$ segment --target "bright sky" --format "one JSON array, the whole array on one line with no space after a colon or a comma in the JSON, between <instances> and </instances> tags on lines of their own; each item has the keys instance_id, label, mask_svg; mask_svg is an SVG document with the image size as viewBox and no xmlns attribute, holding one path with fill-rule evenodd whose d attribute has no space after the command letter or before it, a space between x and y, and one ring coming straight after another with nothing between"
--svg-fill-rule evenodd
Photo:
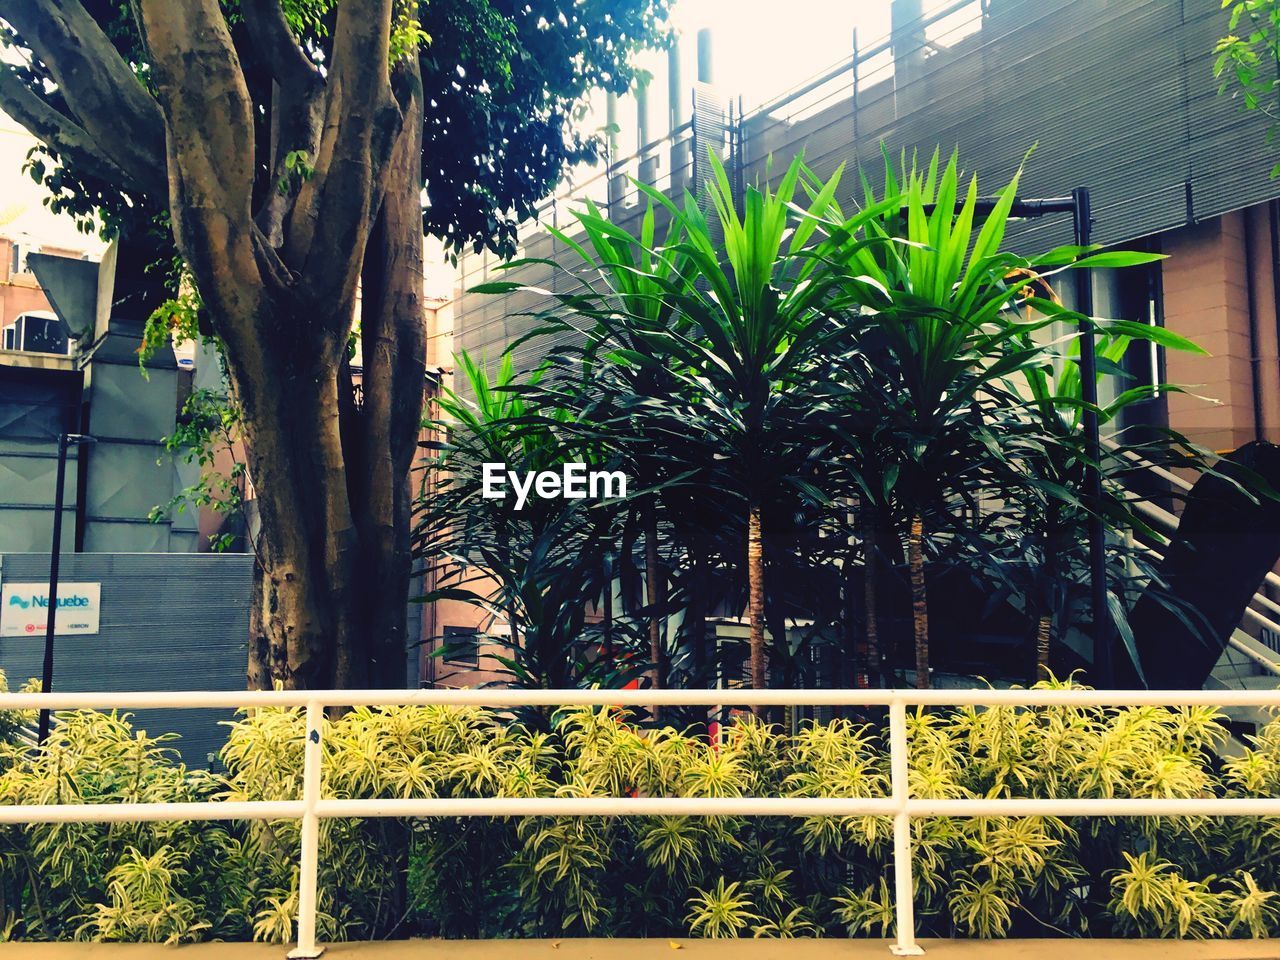
<instances>
[{"instance_id":1,"label":"bright sky","mask_svg":"<svg viewBox=\"0 0 1280 960\"><path fill-rule=\"evenodd\" d=\"M713 63L715 84L725 92L742 96L748 108L771 98L821 72L851 53L854 28L858 28L860 44L866 46L888 34L890 25L890 0L787 0L782 4L769 0L675 0L671 22L682 31L682 58L686 82L696 77L696 32L709 26L713 34ZM939 5L926 0L926 10Z\"/></svg>"}]
</instances>

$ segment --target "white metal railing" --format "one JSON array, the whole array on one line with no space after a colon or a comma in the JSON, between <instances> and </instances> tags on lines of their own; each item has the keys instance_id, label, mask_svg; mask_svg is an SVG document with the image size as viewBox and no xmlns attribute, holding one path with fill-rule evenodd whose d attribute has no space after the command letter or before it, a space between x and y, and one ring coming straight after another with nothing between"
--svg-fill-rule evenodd
<instances>
[{"instance_id":1,"label":"white metal railing","mask_svg":"<svg viewBox=\"0 0 1280 960\"><path fill-rule=\"evenodd\" d=\"M116 822L298 819L301 827L297 944L289 958L315 958L324 950L315 943L319 825L322 818L513 816L888 816L893 818L896 939L890 950L901 957L923 954L915 938L910 820L921 817L1029 816L1280 816L1280 798L1087 798L927 799L908 796L908 706L1245 706L1280 708L1280 690L1156 691L1035 690L554 690L417 690L82 693L0 693L0 710L143 709L165 708L226 709L280 707L306 708L303 793L299 800L236 802L0 805L0 823ZM322 797L323 721L326 707L391 705L546 706L881 706L889 708L890 796L884 797L795 798L591 797L365 799L327 800Z\"/></svg>"}]
</instances>

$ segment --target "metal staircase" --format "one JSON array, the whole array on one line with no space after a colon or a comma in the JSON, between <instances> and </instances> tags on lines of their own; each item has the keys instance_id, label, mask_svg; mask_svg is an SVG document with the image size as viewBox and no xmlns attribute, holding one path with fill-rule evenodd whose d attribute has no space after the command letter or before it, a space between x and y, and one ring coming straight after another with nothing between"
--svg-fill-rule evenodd
<instances>
[{"instance_id":1,"label":"metal staircase","mask_svg":"<svg viewBox=\"0 0 1280 960\"><path fill-rule=\"evenodd\" d=\"M1280 588L1280 576L1269 571L1263 585L1253 596L1244 612L1241 624L1232 634L1223 653L1204 685L1205 690L1273 690L1280 686L1280 653L1259 638L1268 634L1280 641L1280 605L1265 593L1267 587ZM1274 711L1253 707L1236 707L1223 710L1234 724L1233 732L1245 736L1274 719ZM1163 544L1178 528L1178 517L1170 511L1144 501L1133 504L1152 527L1162 532ZM1193 484L1168 470L1143 462L1133 454L1126 454L1145 467L1147 471L1184 492L1190 491ZM1234 735L1221 752L1230 757L1243 749L1243 743ZM1159 546L1139 544L1146 553L1156 560L1162 557Z\"/></svg>"}]
</instances>

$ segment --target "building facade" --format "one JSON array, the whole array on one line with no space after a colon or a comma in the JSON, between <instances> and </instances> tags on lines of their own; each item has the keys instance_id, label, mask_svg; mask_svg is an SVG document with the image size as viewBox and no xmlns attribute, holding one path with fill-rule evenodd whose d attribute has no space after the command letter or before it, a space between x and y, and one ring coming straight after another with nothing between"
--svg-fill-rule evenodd
<instances>
[{"instance_id":1,"label":"building facade","mask_svg":"<svg viewBox=\"0 0 1280 960\"><path fill-rule=\"evenodd\" d=\"M1280 181L1268 175L1277 158L1263 115L1220 93L1213 72L1213 45L1229 28L1219 0L976 0L926 5L920 0L893 0L892 35L856 46L848 58L804 86L747 112L738 109L732 92L695 84L693 121L683 125L676 110L666 134L543 206L542 220L573 232L570 209L588 195L628 230L636 227L644 205L625 177L636 174L675 195L701 179L696 158L714 148L740 183L775 179L798 153L824 179L844 165L840 202L850 207L861 195L860 176L880 180L885 157L958 153L962 168L976 173L985 193L992 193L1020 171L1020 197L1061 197L1082 186L1091 192L1095 242L1162 253L1167 258L1148 269L1094 272L1096 313L1162 326L1200 343L1209 358L1156 349L1130 352L1127 383L1103 383L1102 394L1142 383L1179 383L1187 392L1162 392L1133 413L1129 420L1170 426L1211 450L1227 452L1253 440L1280 441ZM474 285L499 277L497 257L483 253L462 258L459 292L437 341L491 360L531 329L531 313L552 305L552 299L524 291L502 296L467 294ZM1022 222L1007 237L1012 249L1028 253L1072 242L1069 216ZM572 252L535 224L522 233L521 256L571 265ZM534 264L500 273L501 278L559 292L575 282L570 275ZM439 631L477 625L468 610L441 607ZM516 352L517 365L534 367L547 345L527 340ZM622 102L614 112L625 119L635 105Z\"/></svg>"}]
</instances>

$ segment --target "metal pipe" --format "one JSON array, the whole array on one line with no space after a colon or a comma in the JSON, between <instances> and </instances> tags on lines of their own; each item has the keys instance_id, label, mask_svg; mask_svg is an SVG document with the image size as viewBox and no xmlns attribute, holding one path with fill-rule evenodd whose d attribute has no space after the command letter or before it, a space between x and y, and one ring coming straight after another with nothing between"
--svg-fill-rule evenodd
<instances>
[{"instance_id":1,"label":"metal pipe","mask_svg":"<svg viewBox=\"0 0 1280 960\"><path fill-rule=\"evenodd\" d=\"M1243 238L1244 276L1246 299L1252 409L1254 424L1254 440L1259 441L1264 440L1264 414L1261 375L1261 358L1259 348L1259 329L1257 297L1254 280L1255 245L1252 238L1253 220L1250 209L1241 212Z\"/></svg>"},{"instance_id":2,"label":"metal pipe","mask_svg":"<svg viewBox=\"0 0 1280 960\"><path fill-rule=\"evenodd\" d=\"M795 817L826 816L892 816L899 806L889 798L853 797L491 797L438 797L434 798L407 798L323 800L317 806L318 815L324 819L378 817L469 817L542 816L772 816Z\"/></svg>"},{"instance_id":3,"label":"metal pipe","mask_svg":"<svg viewBox=\"0 0 1280 960\"><path fill-rule=\"evenodd\" d=\"M0 805L0 824L64 823L173 822L188 821L299 819L304 811L301 801L248 801L238 802L59 804L32 804Z\"/></svg>"},{"instance_id":4,"label":"metal pipe","mask_svg":"<svg viewBox=\"0 0 1280 960\"><path fill-rule=\"evenodd\" d=\"M700 28L696 34L697 52L697 79L699 83L708 84L713 84L712 32L710 28Z\"/></svg>"},{"instance_id":5,"label":"metal pipe","mask_svg":"<svg viewBox=\"0 0 1280 960\"><path fill-rule=\"evenodd\" d=\"M1109 687L1114 681L1112 658L1113 627L1109 609L1106 561L1106 535L1101 513L1103 495L1100 465L1101 447L1098 413L1096 346L1093 319L1092 270L1076 270L1076 309L1079 315L1081 392L1084 403L1082 422L1085 444L1084 494L1091 507L1087 520L1095 684L1100 687ZM1076 246L1090 246L1092 222L1090 196L1087 188L1077 187L1071 192L1074 200L1073 223Z\"/></svg>"},{"instance_id":6,"label":"metal pipe","mask_svg":"<svg viewBox=\"0 0 1280 960\"><path fill-rule=\"evenodd\" d=\"M53 521L44 649L41 690L45 694L52 692L54 660L54 640L57 616L57 601L66 459L68 447L68 434L59 433L58 454L56 473L55 511ZM43 745L48 737L50 722L50 711L44 708L39 715L37 743Z\"/></svg>"},{"instance_id":7,"label":"metal pipe","mask_svg":"<svg viewBox=\"0 0 1280 960\"><path fill-rule=\"evenodd\" d=\"M1228 646L1246 656L1265 671L1275 676L1280 676L1280 663L1256 651L1233 635L1228 640Z\"/></svg>"},{"instance_id":8,"label":"metal pipe","mask_svg":"<svg viewBox=\"0 0 1280 960\"><path fill-rule=\"evenodd\" d=\"M620 707L723 705L730 706L888 706L900 698L907 705L942 706L1138 706L1143 705L1280 706L1280 691L1204 691L1057 689L815 689L799 690L738 688L690 690L534 689L483 688L477 689L230 691L65 692L48 694L15 692L0 694L0 710L165 709L250 709L304 707L314 700L324 706L442 705L488 707L545 706L611 706Z\"/></svg>"},{"instance_id":9,"label":"metal pipe","mask_svg":"<svg viewBox=\"0 0 1280 960\"><path fill-rule=\"evenodd\" d=\"M306 724L304 749L303 798L303 813L301 819L301 847L299 865L299 899L297 929L297 947L287 955L292 960L311 960L323 954L323 949L315 944L317 901L319 824L319 806L321 802L322 762L323 757L322 732L324 717L324 706L320 701L312 700L306 704Z\"/></svg>"}]
</instances>

